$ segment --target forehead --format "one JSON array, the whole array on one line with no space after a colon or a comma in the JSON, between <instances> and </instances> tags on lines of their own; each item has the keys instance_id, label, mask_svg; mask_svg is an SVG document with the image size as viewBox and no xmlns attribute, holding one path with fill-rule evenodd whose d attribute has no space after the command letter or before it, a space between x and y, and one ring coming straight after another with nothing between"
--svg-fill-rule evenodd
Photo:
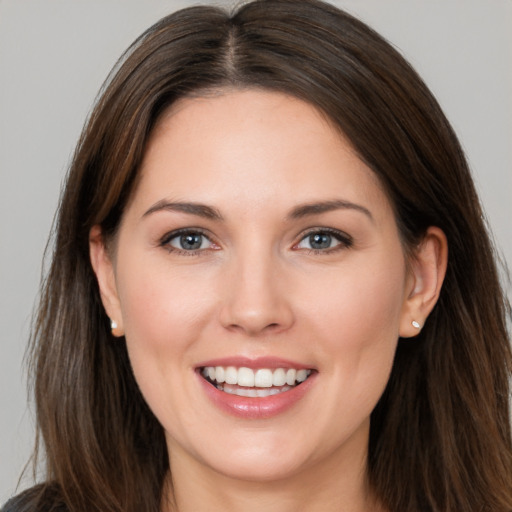
<instances>
[{"instance_id":1,"label":"forehead","mask_svg":"<svg viewBox=\"0 0 512 512\"><path fill-rule=\"evenodd\" d=\"M172 106L158 122L149 140L141 168L141 177L136 195L156 201L166 194L179 199L192 199L205 202L217 201L224 202L235 197L248 203L268 201L281 204L322 199L330 195L342 195L344 199L364 201L368 203L385 200L378 178L360 159L350 143L325 115L310 104L285 94L254 89L238 91L224 91L200 97L182 99Z\"/></svg>"}]
</instances>

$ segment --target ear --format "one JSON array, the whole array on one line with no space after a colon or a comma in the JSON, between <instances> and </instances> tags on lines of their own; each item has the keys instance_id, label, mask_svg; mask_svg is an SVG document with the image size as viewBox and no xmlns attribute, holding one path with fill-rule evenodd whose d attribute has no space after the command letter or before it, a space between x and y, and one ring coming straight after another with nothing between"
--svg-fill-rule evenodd
<instances>
[{"instance_id":1,"label":"ear","mask_svg":"<svg viewBox=\"0 0 512 512\"><path fill-rule=\"evenodd\" d=\"M442 285L446 272L448 257L448 243L444 233L439 227L429 227L421 243L412 258L406 288L406 297L402 311L399 333L400 337L411 337L418 334L425 323L428 316L434 307L439 297Z\"/></svg>"},{"instance_id":2,"label":"ear","mask_svg":"<svg viewBox=\"0 0 512 512\"><path fill-rule=\"evenodd\" d=\"M103 237L101 227L96 225L91 228L89 235L89 248L91 264L95 273L98 283L102 302L106 312L111 320L112 330L112 334L117 337L124 335L123 323L121 309L116 285L114 267Z\"/></svg>"}]
</instances>

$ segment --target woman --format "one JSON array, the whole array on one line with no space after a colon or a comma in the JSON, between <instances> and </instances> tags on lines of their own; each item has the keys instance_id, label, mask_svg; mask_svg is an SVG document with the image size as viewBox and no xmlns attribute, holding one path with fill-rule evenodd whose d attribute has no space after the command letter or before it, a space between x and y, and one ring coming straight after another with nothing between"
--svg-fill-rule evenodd
<instances>
[{"instance_id":1,"label":"woman","mask_svg":"<svg viewBox=\"0 0 512 512\"><path fill-rule=\"evenodd\" d=\"M512 511L512 454L509 413L511 355L506 326L507 305L499 283L479 204L460 145L434 98L408 64L370 28L331 6L314 1L269 0L249 3L230 15L211 7L190 8L166 17L135 41L112 75L89 120L77 148L60 208L52 267L47 278L33 342L37 420L47 462L47 480L6 505L5 510L136 511L240 510L463 511Z\"/></svg>"}]
</instances>

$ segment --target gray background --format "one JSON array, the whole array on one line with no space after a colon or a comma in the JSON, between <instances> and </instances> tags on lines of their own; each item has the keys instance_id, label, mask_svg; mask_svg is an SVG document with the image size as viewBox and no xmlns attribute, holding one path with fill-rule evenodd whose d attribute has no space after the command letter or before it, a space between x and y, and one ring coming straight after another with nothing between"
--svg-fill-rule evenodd
<instances>
[{"instance_id":1,"label":"gray background","mask_svg":"<svg viewBox=\"0 0 512 512\"><path fill-rule=\"evenodd\" d=\"M160 17L192 2L152 0L0 0L0 325L2 330L0 360L0 504L14 492L18 477L32 449L33 418L27 403L22 359L29 330L31 311L36 300L42 255L57 203L61 184L82 125L102 82L117 58L135 37ZM415 66L436 95L459 135L469 158L496 240L510 266L512 261L512 15L512 0L341 0L334 3L361 17L395 44ZM31 483L27 478L21 486Z\"/></svg>"}]
</instances>

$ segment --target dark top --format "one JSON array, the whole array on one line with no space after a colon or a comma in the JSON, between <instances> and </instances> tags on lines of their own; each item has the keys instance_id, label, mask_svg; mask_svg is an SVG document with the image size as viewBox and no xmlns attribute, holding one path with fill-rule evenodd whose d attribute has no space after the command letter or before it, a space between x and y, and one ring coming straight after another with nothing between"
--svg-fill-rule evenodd
<instances>
[{"instance_id":1,"label":"dark top","mask_svg":"<svg viewBox=\"0 0 512 512\"><path fill-rule=\"evenodd\" d=\"M68 512L68 509L62 500L58 490L55 485L41 484L24 491L7 502L0 510L0 512Z\"/></svg>"}]
</instances>

